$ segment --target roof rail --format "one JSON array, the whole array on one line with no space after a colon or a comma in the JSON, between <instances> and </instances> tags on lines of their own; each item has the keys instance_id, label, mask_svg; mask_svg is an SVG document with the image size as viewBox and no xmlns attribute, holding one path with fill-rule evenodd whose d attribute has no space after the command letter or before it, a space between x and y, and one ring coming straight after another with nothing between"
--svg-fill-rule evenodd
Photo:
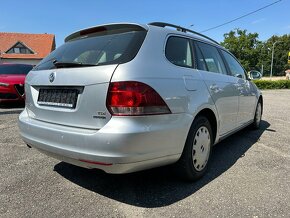
<instances>
[{"instance_id":1,"label":"roof rail","mask_svg":"<svg viewBox=\"0 0 290 218\"><path fill-rule=\"evenodd\" d=\"M148 24L151 25L161 27L167 27L165 26L176 28L177 31L180 31L185 33L188 32L192 33L207 39L219 45L221 45L216 41L214 40L209 37L197 32L180 26L168 23L160 22L153 22Z\"/></svg>"}]
</instances>

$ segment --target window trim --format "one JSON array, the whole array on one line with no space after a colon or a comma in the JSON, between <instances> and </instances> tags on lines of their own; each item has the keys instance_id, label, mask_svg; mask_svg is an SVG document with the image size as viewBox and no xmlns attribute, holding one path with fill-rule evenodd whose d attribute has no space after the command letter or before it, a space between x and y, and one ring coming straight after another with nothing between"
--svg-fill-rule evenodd
<instances>
[{"instance_id":1,"label":"window trim","mask_svg":"<svg viewBox=\"0 0 290 218\"><path fill-rule=\"evenodd\" d=\"M197 41L192 39L191 42L192 40L192 44L194 48L194 50L196 53L196 59L197 57L197 49L201 55L204 62L205 63L206 63L205 60L204 56L196 42ZM201 70L199 69L198 69L198 65L197 60L195 60L196 62L196 67L195 65L196 68L194 69ZM208 73L209 71L207 64L205 64L206 70Z\"/></svg>"},{"instance_id":2,"label":"window trim","mask_svg":"<svg viewBox=\"0 0 290 218\"><path fill-rule=\"evenodd\" d=\"M33 55L37 54L37 53L23 42L19 41L18 41L15 43L4 52L4 54L22 54L29 55ZM14 50L18 44L21 44L24 48L28 49L31 53L19 53L21 52L17 53L13 52L14 53L8 53L9 51L13 49ZM20 52L20 47L19 50Z\"/></svg>"}]
</instances>

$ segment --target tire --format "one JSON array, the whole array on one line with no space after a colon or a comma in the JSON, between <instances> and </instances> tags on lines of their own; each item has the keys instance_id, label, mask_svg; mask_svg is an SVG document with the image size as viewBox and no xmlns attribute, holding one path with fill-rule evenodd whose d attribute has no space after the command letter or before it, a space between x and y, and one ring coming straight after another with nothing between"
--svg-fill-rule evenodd
<instances>
[{"instance_id":1,"label":"tire","mask_svg":"<svg viewBox=\"0 0 290 218\"><path fill-rule=\"evenodd\" d=\"M252 124L251 125L252 129L255 129L256 130L260 128L260 126L262 115L262 104L260 100L259 100L257 104L257 106L255 112L254 120Z\"/></svg>"},{"instance_id":2,"label":"tire","mask_svg":"<svg viewBox=\"0 0 290 218\"><path fill-rule=\"evenodd\" d=\"M210 123L206 117L202 116L197 116L192 125L188 134L183 152L180 159L176 164L176 169L178 174L183 178L188 181L194 181L200 178L204 175L207 170L211 155L213 141L213 137L212 130Z\"/></svg>"}]
</instances>

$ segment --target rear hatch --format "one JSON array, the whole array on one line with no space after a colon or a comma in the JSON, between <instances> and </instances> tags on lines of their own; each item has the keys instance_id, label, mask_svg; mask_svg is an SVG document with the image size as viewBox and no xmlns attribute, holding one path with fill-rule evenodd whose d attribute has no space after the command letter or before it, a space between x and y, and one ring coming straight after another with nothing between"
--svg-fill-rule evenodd
<instances>
[{"instance_id":1,"label":"rear hatch","mask_svg":"<svg viewBox=\"0 0 290 218\"><path fill-rule=\"evenodd\" d=\"M146 29L140 26L132 24L113 24L91 28L74 33L66 38L66 43L61 46L44 59L30 72L26 78L26 106L28 113L31 118L43 121L62 125L93 129L99 129L105 125L109 120L111 116L106 107L106 100L109 83L114 72L118 65L124 63L128 62L136 56L143 42L146 35Z\"/></svg>"}]
</instances>

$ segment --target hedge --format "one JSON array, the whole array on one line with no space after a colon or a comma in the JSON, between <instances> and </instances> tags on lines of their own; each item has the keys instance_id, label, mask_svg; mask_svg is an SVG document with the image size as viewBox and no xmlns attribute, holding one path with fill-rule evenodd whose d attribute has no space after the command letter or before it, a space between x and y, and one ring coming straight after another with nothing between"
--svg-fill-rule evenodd
<instances>
[{"instance_id":1,"label":"hedge","mask_svg":"<svg viewBox=\"0 0 290 218\"><path fill-rule=\"evenodd\" d=\"M260 89L290 89L290 80L277 80L273 81L269 80L252 80L257 86Z\"/></svg>"}]
</instances>

